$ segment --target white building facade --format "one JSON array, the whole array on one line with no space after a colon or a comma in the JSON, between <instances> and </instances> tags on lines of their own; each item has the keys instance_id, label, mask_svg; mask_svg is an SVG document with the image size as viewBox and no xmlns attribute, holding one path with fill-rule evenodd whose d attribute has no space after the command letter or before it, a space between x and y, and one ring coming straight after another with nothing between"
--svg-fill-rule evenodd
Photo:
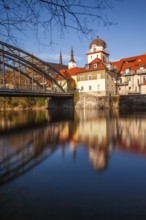
<instances>
[{"instance_id":1,"label":"white building facade","mask_svg":"<svg viewBox=\"0 0 146 220\"><path fill-rule=\"evenodd\" d=\"M84 92L93 93L99 96L115 95L116 90L115 87L115 74L112 74L110 70L109 69L110 64L109 61L109 54L106 50L105 52L106 44L103 40L102 40L97 37L97 38L92 41L91 42L89 46L90 50L87 54L86 52L86 58L87 62L85 66L81 71L77 73L77 88L80 92Z\"/></svg>"},{"instance_id":2,"label":"white building facade","mask_svg":"<svg viewBox=\"0 0 146 220\"><path fill-rule=\"evenodd\" d=\"M146 54L143 54L138 56L132 57L124 58L118 61L112 63L117 69L119 76L117 82L117 93L120 95L139 94L146 94Z\"/></svg>"}]
</instances>

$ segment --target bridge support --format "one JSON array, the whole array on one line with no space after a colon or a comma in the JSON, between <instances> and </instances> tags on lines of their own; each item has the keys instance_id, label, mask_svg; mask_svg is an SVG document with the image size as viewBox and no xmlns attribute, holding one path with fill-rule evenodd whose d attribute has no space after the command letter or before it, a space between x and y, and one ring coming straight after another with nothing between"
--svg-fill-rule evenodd
<instances>
[{"instance_id":1,"label":"bridge support","mask_svg":"<svg viewBox=\"0 0 146 220\"><path fill-rule=\"evenodd\" d=\"M67 109L72 108L73 110L74 106L74 102L73 97L64 97L66 98L61 97L57 98L59 97L52 97L54 98L49 98L48 103L48 108L61 109L65 108Z\"/></svg>"}]
</instances>

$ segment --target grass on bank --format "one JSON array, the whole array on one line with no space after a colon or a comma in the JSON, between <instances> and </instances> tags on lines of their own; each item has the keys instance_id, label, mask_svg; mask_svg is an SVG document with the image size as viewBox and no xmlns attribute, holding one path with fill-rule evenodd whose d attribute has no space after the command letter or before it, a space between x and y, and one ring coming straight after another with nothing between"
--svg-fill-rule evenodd
<instances>
[{"instance_id":1,"label":"grass on bank","mask_svg":"<svg viewBox=\"0 0 146 220\"><path fill-rule=\"evenodd\" d=\"M38 108L45 107L46 105L47 100L46 98L38 97L40 98L28 97L0 97L0 109L17 108L25 109L28 108Z\"/></svg>"}]
</instances>

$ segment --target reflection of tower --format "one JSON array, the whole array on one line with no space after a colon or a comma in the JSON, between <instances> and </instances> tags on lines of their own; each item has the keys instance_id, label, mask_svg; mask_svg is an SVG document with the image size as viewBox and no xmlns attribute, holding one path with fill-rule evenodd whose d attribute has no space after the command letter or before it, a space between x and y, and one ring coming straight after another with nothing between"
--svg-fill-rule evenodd
<instances>
[{"instance_id":1,"label":"reflection of tower","mask_svg":"<svg viewBox=\"0 0 146 220\"><path fill-rule=\"evenodd\" d=\"M74 57L73 48L71 48L71 56L70 60L68 64L68 68L70 69L76 67L76 61L75 63Z\"/></svg>"},{"instance_id":2,"label":"reflection of tower","mask_svg":"<svg viewBox=\"0 0 146 220\"><path fill-rule=\"evenodd\" d=\"M94 169L98 171L105 171L107 169L108 159L108 148L89 148L89 158L91 162Z\"/></svg>"}]
</instances>

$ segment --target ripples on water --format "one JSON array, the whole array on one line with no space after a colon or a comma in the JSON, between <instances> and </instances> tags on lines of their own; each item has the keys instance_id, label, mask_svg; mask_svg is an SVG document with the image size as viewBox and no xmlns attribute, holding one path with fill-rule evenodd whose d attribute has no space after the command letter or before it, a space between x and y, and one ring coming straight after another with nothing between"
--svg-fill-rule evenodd
<instances>
[{"instance_id":1,"label":"ripples on water","mask_svg":"<svg viewBox=\"0 0 146 220\"><path fill-rule=\"evenodd\" d=\"M146 219L146 117L146 113L128 113L110 112L91 110L74 111L68 110L62 111L44 111L0 112L0 219L23 220L53 220L102 219L136 219L141 220Z\"/></svg>"}]
</instances>

